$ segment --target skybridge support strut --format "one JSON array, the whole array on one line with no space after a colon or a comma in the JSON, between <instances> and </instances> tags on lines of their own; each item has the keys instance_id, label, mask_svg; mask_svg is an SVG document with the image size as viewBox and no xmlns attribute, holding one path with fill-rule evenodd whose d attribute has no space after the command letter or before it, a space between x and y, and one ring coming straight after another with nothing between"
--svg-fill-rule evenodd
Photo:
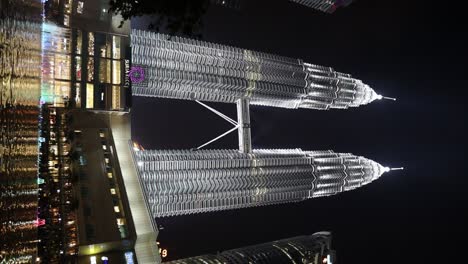
<instances>
[{"instance_id":1,"label":"skybridge support strut","mask_svg":"<svg viewBox=\"0 0 468 264\"><path fill-rule=\"evenodd\" d=\"M252 151L251 133L250 118L249 99L238 99L236 103L237 104L238 126L239 147L239 151L243 153L251 153Z\"/></svg>"}]
</instances>

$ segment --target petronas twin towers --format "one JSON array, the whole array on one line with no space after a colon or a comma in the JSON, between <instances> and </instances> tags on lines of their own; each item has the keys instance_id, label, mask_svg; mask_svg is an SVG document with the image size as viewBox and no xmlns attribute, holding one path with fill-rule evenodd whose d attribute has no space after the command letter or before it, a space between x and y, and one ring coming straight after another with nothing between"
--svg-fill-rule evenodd
<instances>
[{"instance_id":1,"label":"petronas twin towers","mask_svg":"<svg viewBox=\"0 0 468 264\"><path fill-rule=\"evenodd\" d=\"M145 96L230 103L234 103L240 99L248 98L251 105L257 105L295 109L301 108L327 110L335 108L342 109L364 105L382 97L374 92L369 86L347 74L336 72L331 68L305 63L301 60L236 48L195 40L176 37L169 40L170 36L145 31L133 30L131 35L132 47L132 63L146 69L144 82L133 83L133 94L137 96Z\"/></svg>"},{"instance_id":2,"label":"petronas twin towers","mask_svg":"<svg viewBox=\"0 0 468 264\"><path fill-rule=\"evenodd\" d=\"M164 217L300 201L311 198L332 195L357 188L378 179L383 173L392 170L371 160L348 153L335 153L331 151L304 151L300 149L252 149L250 131L249 104L293 109L302 108L324 110L357 107L385 97L377 94L372 88L348 74L337 72L331 68L311 64L295 59L194 40L175 37L144 31L132 30L131 38L132 54L132 66L138 76L130 76L137 80L132 83L133 95L139 96L195 100L234 125L232 129L219 137L238 129L239 135L239 150L200 150L203 145L196 150L145 150L135 144L133 154L144 193L153 217ZM238 109L238 118L237 122L199 101L235 103Z\"/></svg>"}]
</instances>

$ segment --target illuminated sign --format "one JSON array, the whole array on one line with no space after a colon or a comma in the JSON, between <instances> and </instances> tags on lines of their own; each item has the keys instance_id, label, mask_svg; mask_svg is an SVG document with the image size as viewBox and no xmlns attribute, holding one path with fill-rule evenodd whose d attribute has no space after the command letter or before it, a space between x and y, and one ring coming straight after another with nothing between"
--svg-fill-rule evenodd
<instances>
[{"instance_id":1,"label":"illuminated sign","mask_svg":"<svg viewBox=\"0 0 468 264\"><path fill-rule=\"evenodd\" d=\"M162 258L164 258L168 257L168 250L166 249L162 249L164 248L159 247L159 254L160 254ZM159 245L159 242L156 243Z\"/></svg>"},{"instance_id":2,"label":"illuminated sign","mask_svg":"<svg viewBox=\"0 0 468 264\"><path fill-rule=\"evenodd\" d=\"M129 88L130 86L130 72L131 74L130 65L130 61L129 59L125 59L125 71L124 86L125 88Z\"/></svg>"}]
</instances>

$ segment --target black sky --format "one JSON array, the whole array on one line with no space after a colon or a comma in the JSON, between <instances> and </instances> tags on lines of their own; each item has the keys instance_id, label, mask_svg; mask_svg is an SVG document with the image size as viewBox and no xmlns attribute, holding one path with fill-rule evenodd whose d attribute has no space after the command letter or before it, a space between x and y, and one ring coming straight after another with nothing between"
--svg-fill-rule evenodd
<instances>
[{"instance_id":1,"label":"black sky","mask_svg":"<svg viewBox=\"0 0 468 264\"><path fill-rule=\"evenodd\" d=\"M212 8L205 18L204 40L298 58L310 63L329 66L363 80L381 94L398 98L398 102L380 101L355 109L326 111L298 110L252 107L253 144L257 148L301 148L305 150L331 149L337 152L349 152L369 158L388 166L404 166L407 170L387 174L377 181L359 189L331 197L310 200L302 203L160 219L157 221L164 226L159 239L174 258L196 255L325 230L332 231L340 263L423 263L437 263L447 263L463 254L462 248L467 232L467 195L466 150L467 76L466 70L467 48L464 8L439 1L377 0L360 0L332 15L323 14L284 0L245 0L241 11ZM133 98L133 138L147 148L194 148L230 128L229 124L193 102L147 98ZM237 148L237 135L233 134L211 146L211 148ZM234 105L210 103L231 117L236 118ZM142 27L141 21L132 26Z\"/></svg>"}]
</instances>

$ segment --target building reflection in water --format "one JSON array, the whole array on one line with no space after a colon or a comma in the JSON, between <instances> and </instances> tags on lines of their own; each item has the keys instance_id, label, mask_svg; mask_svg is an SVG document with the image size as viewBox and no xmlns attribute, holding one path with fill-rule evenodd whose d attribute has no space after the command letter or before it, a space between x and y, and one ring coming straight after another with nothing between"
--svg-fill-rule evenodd
<instances>
[{"instance_id":1,"label":"building reflection in water","mask_svg":"<svg viewBox=\"0 0 468 264\"><path fill-rule=\"evenodd\" d=\"M40 85L41 69L41 29L39 24L5 19L0 19L0 26L0 164L0 263L31 263L37 256L37 230L38 186L37 177L38 143L38 128Z\"/></svg>"},{"instance_id":2,"label":"building reflection in water","mask_svg":"<svg viewBox=\"0 0 468 264\"><path fill-rule=\"evenodd\" d=\"M44 1L53 6L57 1L25 0L2 0L0 4L0 263L23 263L40 262L49 263L47 259L40 259L37 255L51 253L75 255L77 251L76 222L73 215L73 201L69 196L72 178L68 166L71 154L67 126L66 113L69 109L78 108L93 110L124 111L128 109L129 84L124 81L124 73L129 65L126 49L129 45L128 33L99 28L92 24L86 28L80 25L87 19L97 18L90 12L83 13L83 6L71 7L72 1L67 1L64 8L63 23L59 23L48 17L40 17ZM100 8L89 8L105 2L100 0L99 3L87 3L89 10L97 10L102 13L94 23L98 25L111 25L115 20ZM44 241L55 238L64 240L44 246ZM52 189L62 194L53 196L50 192ZM63 238L63 230L67 230L66 238ZM48 228L52 224L61 228ZM38 239L38 232L41 236L42 242ZM44 239L43 234L47 234L48 238Z\"/></svg>"}]
</instances>

